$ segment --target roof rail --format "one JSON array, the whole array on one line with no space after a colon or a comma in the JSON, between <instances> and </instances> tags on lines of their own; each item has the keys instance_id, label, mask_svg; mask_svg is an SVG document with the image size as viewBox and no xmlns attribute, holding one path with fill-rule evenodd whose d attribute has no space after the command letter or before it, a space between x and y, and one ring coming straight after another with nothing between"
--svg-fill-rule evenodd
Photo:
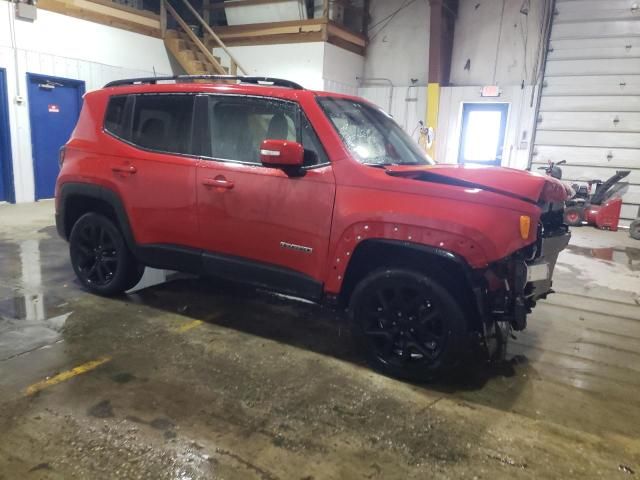
<instances>
[{"instance_id":1,"label":"roof rail","mask_svg":"<svg viewBox=\"0 0 640 480\"><path fill-rule=\"evenodd\" d=\"M147 77L117 80L107 83L103 88L141 84L156 84L159 82L169 81L182 82L186 83L197 80L218 80L222 81L237 80L241 83L246 83L259 85L276 86L290 88L298 90L305 90L302 86L294 82L288 80L268 77L244 76L222 75L177 75L175 76L153 77Z\"/></svg>"}]
</instances>

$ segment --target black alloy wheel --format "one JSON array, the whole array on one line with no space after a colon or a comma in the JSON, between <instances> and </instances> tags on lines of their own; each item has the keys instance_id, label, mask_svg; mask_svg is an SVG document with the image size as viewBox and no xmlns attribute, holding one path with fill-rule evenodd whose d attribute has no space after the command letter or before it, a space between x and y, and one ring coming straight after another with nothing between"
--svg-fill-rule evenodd
<instances>
[{"instance_id":1,"label":"black alloy wheel","mask_svg":"<svg viewBox=\"0 0 640 480\"><path fill-rule=\"evenodd\" d=\"M105 227L99 224L93 224L89 223L84 225L79 234L79 239L75 246L76 260L79 271L85 283L103 286L107 284L113 279L114 273L118 267L118 252L113 239Z\"/></svg>"},{"instance_id":2,"label":"black alloy wheel","mask_svg":"<svg viewBox=\"0 0 640 480\"><path fill-rule=\"evenodd\" d=\"M357 287L353 297L352 310L358 329L361 343L371 364L382 372L398 377L425 380L459 360L459 354L466 330L464 315L455 298L436 282L421 273L404 270L383 270L372 273Z\"/></svg>"},{"instance_id":3,"label":"black alloy wheel","mask_svg":"<svg viewBox=\"0 0 640 480\"><path fill-rule=\"evenodd\" d=\"M127 247L123 237L121 233L111 220L97 213L88 213L79 218L73 228L69 239L71 262L77 276L84 287L95 293L103 295L112 295L123 292L137 283L142 275L143 269L135 260Z\"/></svg>"}]
</instances>

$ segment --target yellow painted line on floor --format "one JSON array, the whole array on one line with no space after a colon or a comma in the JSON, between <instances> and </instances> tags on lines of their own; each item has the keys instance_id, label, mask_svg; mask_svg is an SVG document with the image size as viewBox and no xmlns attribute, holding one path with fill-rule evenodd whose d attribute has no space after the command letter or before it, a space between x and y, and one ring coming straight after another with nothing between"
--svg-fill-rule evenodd
<instances>
[{"instance_id":1,"label":"yellow painted line on floor","mask_svg":"<svg viewBox=\"0 0 640 480\"><path fill-rule=\"evenodd\" d=\"M31 385L25 391L25 395L29 396L47 388L68 380L82 374L87 373L110 361L112 357L104 356L92 361L85 363L74 368L60 373L50 378Z\"/></svg>"},{"instance_id":2,"label":"yellow painted line on floor","mask_svg":"<svg viewBox=\"0 0 640 480\"><path fill-rule=\"evenodd\" d=\"M184 333L188 331L201 325L204 322L201 320L194 320L189 322L188 322L174 329L175 334L176 333Z\"/></svg>"}]
</instances>

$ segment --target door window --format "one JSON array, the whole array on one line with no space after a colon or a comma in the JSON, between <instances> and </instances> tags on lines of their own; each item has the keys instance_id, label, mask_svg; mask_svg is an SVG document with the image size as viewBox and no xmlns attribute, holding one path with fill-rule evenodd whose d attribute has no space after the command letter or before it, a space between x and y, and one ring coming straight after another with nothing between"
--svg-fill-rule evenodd
<instances>
[{"instance_id":1,"label":"door window","mask_svg":"<svg viewBox=\"0 0 640 480\"><path fill-rule=\"evenodd\" d=\"M194 95L184 94L143 94L133 96L133 113L128 112L132 109L128 107L127 96L114 96L110 100L105 117L104 126L106 131L141 148L165 153L192 154L192 132Z\"/></svg>"},{"instance_id":2,"label":"door window","mask_svg":"<svg viewBox=\"0 0 640 480\"><path fill-rule=\"evenodd\" d=\"M491 165L501 165L508 110L508 103L468 103L463 106L463 117L459 154L459 163L475 163Z\"/></svg>"},{"instance_id":3,"label":"door window","mask_svg":"<svg viewBox=\"0 0 640 480\"><path fill-rule=\"evenodd\" d=\"M301 143L305 149L304 166L310 166L327 162L327 158L318 139L309 122L296 104L284 101L250 97L208 96L206 102L206 129L198 129L196 140L201 155L218 160L233 161L257 165L261 165L259 153L261 143L266 139L295 141Z\"/></svg>"}]
</instances>

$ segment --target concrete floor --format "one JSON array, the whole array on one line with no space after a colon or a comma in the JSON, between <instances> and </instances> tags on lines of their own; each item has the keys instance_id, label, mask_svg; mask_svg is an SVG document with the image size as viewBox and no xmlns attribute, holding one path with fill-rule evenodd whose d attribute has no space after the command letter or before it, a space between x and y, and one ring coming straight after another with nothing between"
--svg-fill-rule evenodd
<instances>
[{"instance_id":1,"label":"concrete floor","mask_svg":"<svg viewBox=\"0 0 640 480\"><path fill-rule=\"evenodd\" d=\"M54 234L51 201L0 208L0 479L28 478L273 479L607 478L632 478L640 475L640 244L623 233L602 232L591 228L575 229L571 247L560 256L554 294L530 316L529 329L510 345L508 363L498 366L475 365L459 377L434 385L412 385L383 377L367 369L353 352L348 330L335 314L314 305L209 281L179 277L113 300L93 296L79 289L69 265L66 244ZM158 279L159 271L146 273L148 284Z\"/></svg>"}]
</instances>

